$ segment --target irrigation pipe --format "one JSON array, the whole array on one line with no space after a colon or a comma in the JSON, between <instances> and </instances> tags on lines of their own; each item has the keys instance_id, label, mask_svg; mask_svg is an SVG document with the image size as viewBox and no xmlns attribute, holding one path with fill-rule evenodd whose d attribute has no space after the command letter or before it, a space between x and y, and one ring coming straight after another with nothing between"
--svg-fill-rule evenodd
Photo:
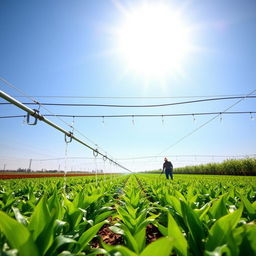
<instances>
[{"instance_id":1,"label":"irrigation pipe","mask_svg":"<svg viewBox=\"0 0 256 256\"><path fill-rule=\"evenodd\" d=\"M196 116L215 115L219 114L228 115L234 115L249 114L251 115L251 119L255 119L252 115L256 113L256 111L240 111L226 112L222 112L218 111L220 112L202 112L186 113L166 114L131 114L111 115L80 115L60 114L41 114L45 117L54 117L75 118L129 118L134 117L138 118L147 117L177 117L190 116L194 117ZM6 116L0 116L0 119L17 118L24 118L27 116L23 115L8 115Z\"/></svg>"},{"instance_id":2,"label":"irrigation pipe","mask_svg":"<svg viewBox=\"0 0 256 256\"><path fill-rule=\"evenodd\" d=\"M72 139L76 140L79 143L83 145L91 150L95 153L99 154L100 155L111 162L115 164L121 168L132 173L132 171L121 165L107 156L102 153L97 149L92 147L76 137L77 136L74 136L72 132L67 131L62 128L46 118L42 115L36 110L34 110L28 107L9 95L1 90L0 91L0 97L4 99L10 103L14 105L28 113L28 115L30 115L34 117L37 121L37 119L44 122L50 126L51 126L61 132L65 135L65 138L68 137L70 138L70 143Z\"/></svg>"},{"instance_id":3,"label":"irrigation pipe","mask_svg":"<svg viewBox=\"0 0 256 256\"><path fill-rule=\"evenodd\" d=\"M256 95L247 95L245 96L241 96L221 97L211 98L194 100L178 102L160 104L156 104L138 105L130 105L110 104L98 104L78 103L53 103L45 102L39 104L42 106L52 106L73 107L101 107L122 108L147 108L164 107L178 105L182 105L186 104L197 103L213 101L232 100L237 99L252 98L256 98ZM33 103L28 102L24 102L23 104L30 105L36 105L39 103L35 102L31 102ZM5 105L11 103L0 103L0 105Z\"/></svg>"}]
</instances>

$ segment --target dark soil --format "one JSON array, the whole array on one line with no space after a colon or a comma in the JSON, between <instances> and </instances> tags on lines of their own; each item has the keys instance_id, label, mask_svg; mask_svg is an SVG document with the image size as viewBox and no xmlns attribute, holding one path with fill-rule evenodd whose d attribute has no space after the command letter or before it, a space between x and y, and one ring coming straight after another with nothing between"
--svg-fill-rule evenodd
<instances>
[{"instance_id":1,"label":"dark soil","mask_svg":"<svg viewBox=\"0 0 256 256\"><path fill-rule=\"evenodd\" d=\"M98 236L102 239L104 243L111 245L120 245L124 243L123 237L120 235L115 233L109 229L110 225L105 223L98 233ZM93 239L91 243L93 249L94 248L100 248L100 239L97 237Z\"/></svg>"},{"instance_id":2,"label":"dark soil","mask_svg":"<svg viewBox=\"0 0 256 256\"><path fill-rule=\"evenodd\" d=\"M146 244L148 244L156 240L161 237L162 237L162 235L158 229L158 228L151 224L148 224L146 228Z\"/></svg>"}]
</instances>

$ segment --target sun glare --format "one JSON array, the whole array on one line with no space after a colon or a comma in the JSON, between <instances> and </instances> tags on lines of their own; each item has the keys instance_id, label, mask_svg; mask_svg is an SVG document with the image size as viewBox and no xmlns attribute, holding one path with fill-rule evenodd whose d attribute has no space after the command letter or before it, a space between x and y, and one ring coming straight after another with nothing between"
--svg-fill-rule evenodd
<instances>
[{"instance_id":1,"label":"sun glare","mask_svg":"<svg viewBox=\"0 0 256 256\"><path fill-rule=\"evenodd\" d=\"M161 77L169 74L179 69L189 51L189 29L182 21L180 16L174 12L167 6L163 4L146 4L131 11L126 14L124 22L118 31L118 44L119 52L126 62L130 70L133 70L145 76L150 76Z\"/></svg>"}]
</instances>

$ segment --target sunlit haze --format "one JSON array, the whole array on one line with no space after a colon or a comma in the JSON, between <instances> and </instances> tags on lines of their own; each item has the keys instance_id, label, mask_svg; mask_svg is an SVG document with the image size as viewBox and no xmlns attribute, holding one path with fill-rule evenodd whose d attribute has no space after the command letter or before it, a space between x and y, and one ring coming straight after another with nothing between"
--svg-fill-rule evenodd
<instances>
[{"instance_id":1,"label":"sunlit haze","mask_svg":"<svg viewBox=\"0 0 256 256\"><path fill-rule=\"evenodd\" d=\"M96 149L130 170L137 171L162 169L164 156L173 163L174 168L211 163L216 163L232 158L241 159L255 156L256 135L256 85L255 67L256 53L256 0L244 0L185 1L177 0L114 0L90 1L82 0L70 1L56 0L52 1L14 0L0 2L0 27L1 31L0 50L0 76L10 83L0 79L0 90L33 109L62 129L69 135L71 131L84 145L73 139L67 146L62 132L39 120L35 126L27 124L26 112L13 104L7 104L6 99L0 97L0 170L15 170L19 168L37 170L94 171L115 172L128 171L103 160L102 154L95 157L92 149ZM48 103L43 106L25 104L34 102ZM225 98L229 99L211 100L215 98ZM35 119L30 116L30 123Z\"/></svg>"},{"instance_id":2,"label":"sunlit haze","mask_svg":"<svg viewBox=\"0 0 256 256\"><path fill-rule=\"evenodd\" d=\"M153 2L155 3L145 3L142 5L134 7L131 11L128 10L120 27L117 34L118 38L119 51L127 65L129 69L147 77L161 77L172 73L178 70L187 56L190 48L189 33L189 26L185 24L179 12L174 10L168 5L161 3Z\"/></svg>"}]
</instances>

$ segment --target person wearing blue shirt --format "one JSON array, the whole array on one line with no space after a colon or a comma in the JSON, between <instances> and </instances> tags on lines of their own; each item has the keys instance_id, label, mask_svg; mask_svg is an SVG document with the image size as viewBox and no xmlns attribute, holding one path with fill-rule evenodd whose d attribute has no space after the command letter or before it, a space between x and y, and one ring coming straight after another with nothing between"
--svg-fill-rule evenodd
<instances>
[{"instance_id":1,"label":"person wearing blue shirt","mask_svg":"<svg viewBox=\"0 0 256 256\"><path fill-rule=\"evenodd\" d=\"M172 174L173 168L173 166L170 160L169 162L168 160L165 156L164 160L162 173L165 172L166 178L167 179L169 179L169 176L173 181L173 172Z\"/></svg>"}]
</instances>

